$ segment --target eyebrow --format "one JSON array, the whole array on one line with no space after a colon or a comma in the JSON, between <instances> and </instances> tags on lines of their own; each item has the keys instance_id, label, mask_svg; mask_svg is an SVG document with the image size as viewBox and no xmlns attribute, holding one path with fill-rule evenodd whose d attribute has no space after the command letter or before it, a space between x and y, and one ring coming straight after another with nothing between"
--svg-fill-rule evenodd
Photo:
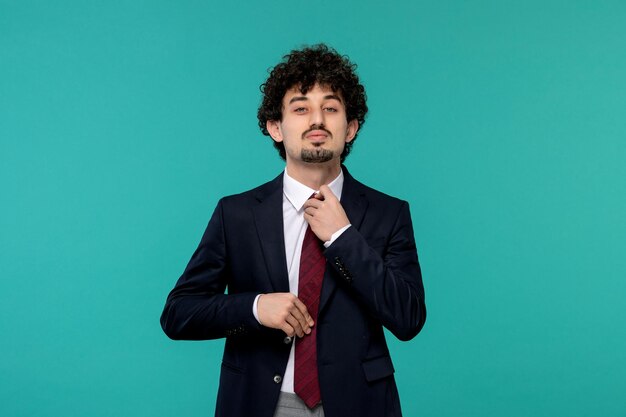
<instances>
[{"instance_id":1,"label":"eyebrow","mask_svg":"<svg viewBox=\"0 0 626 417\"><path fill-rule=\"evenodd\" d=\"M294 97L290 99L289 104L299 101L306 101L309 99L305 96L294 96ZM327 100L334 99L342 103L342 102L341 98L337 95L333 94L331 94L324 96L323 100Z\"/></svg>"}]
</instances>

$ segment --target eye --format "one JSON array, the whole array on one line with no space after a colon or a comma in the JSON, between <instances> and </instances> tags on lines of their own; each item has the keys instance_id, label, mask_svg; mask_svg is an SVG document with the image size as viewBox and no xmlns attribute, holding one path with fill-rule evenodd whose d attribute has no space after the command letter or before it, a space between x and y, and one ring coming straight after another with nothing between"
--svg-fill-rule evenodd
<instances>
[{"instance_id":1,"label":"eye","mask_svg":"<svg viewBox=\"0 0 626 417\"><path fill-rule=\"evenodd\" d=\"M296 113L302 113L306 112L306 108L304 107L297 107L296 109L295 107L293 111Z\"/></svg>"},{"instance_id":2,"label":"eye","mask_svg":"<svg viewBox=\"0 0 626 417\"><path fill-rule=\"evenodd\" d=\"M323 109L327 112L335 113L338 112L338 109L334 107L327 107Z\"/></svg>"}]
</instances>

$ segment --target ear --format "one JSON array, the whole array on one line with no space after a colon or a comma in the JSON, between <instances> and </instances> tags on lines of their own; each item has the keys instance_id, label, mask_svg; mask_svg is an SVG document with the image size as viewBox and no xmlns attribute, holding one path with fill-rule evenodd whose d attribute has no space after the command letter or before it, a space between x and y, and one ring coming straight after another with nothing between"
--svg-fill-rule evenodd
<instances>
[{"instance_id":1,"label":"ear","mask_svg":"<svg viewBox=\"0 0 626 417\"><path fill-rule=\"evenodd\" d=\"M266 127L270 135L274 141L278 142L282 142L283 138L282 133L280 127L280 121L278 121L268 120L266 123Z\"/></svg>"},{"instance_id":2,"label":"ear","mask_svg":"<svg viewBox=\"0 0 626 417\"><path fill-rule=\"evenodd\" d=\"M351 142L353 140L357 133L359 128L359 124L357 119L353 119L348 123L346 139L345 140L346 144L347 143Z\"/></svg>"}]
</instances>

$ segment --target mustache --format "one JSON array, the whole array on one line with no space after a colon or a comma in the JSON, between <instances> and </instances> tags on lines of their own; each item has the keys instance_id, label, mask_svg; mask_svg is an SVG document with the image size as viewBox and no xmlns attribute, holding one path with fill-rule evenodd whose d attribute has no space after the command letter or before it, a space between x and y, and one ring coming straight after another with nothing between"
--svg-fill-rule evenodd
<instances>
[{"instance_id":1,"label":"mustache","mask_svg":"<svg viewBox=\"0 0 626 417\"><path fill-rule=\"evenodd\" d=\"M312 126L304 132L303 131L302 137L303 141L305 139L306 135L315 130L320 130L325 132L331 139L332 137L332 133L328 130L325 128L323 124L318 124L314 125L310 125Z\"/></svg>"}]
</instances>

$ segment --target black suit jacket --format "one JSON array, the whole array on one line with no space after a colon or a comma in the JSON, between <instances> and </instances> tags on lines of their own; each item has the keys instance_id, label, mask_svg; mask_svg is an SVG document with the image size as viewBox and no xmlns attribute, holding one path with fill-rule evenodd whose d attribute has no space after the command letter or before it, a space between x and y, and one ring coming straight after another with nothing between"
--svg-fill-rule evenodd
<instances>
[{"instance_id":1,"label":"black suit jacket","mask_svg":"<svg viewBox=\"0 0 626 417\"><path fill-rule=\"evenodd\" d=\"M384 326L400 340L410 340L422 329L426 316L423 288L408 204L367 187L355 180L343 166L345 177L341 202L352 225L324 253L327 261L317 322L318 363L322 403L327 417L358 416L401 416L400 404L393 374L394 370L383 331ZM283 174L273 180L250 191L221 199L197 248L184 272L169 295L161 319L163 330L172 339L196 340L226 338L215 416L273 417L290 350L290 341L282 331L267 328L257 323L252 311L254 298L260 293L289 292L282 217Z\"/></svg>"}]
</instances>

